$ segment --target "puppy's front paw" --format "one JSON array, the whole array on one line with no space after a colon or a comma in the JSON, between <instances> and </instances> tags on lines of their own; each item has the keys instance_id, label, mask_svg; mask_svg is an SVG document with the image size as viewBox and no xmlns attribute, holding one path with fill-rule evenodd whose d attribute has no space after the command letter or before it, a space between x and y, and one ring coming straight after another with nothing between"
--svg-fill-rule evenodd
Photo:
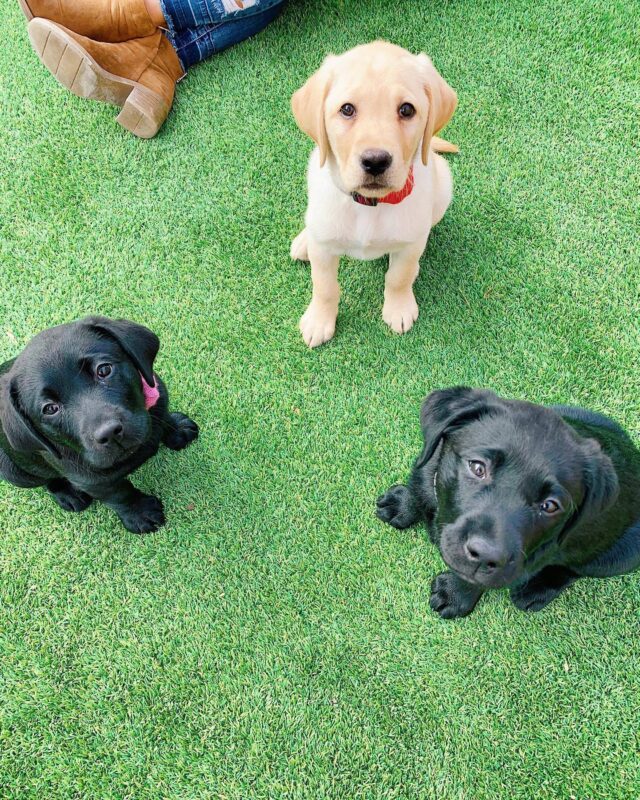
<instances>
[{"instance_id":1,"label":"puppy's front paw","mask_svg":"<svg viewBox=\"0 0 640 800\"><path fill-rule=\"evenodd\" d=\"M399 529L407 528L413 524L418 520L418 515L415 508L413 498L407 487L403 485L394 485L386 493L377 499L377 505L376 514L383 521Z\"/></svg>"},{"instance_id":2,"label":"puppy's front paw","mask_svg":"<svg viewBox=\"0 0 640 800\"><path fill-rule=\"evenodd\" d=\"M198 438L199 432L199 427L195 422L185 415L179 412L174 412L169 414L169 422L163 433L162 442L169 448L176 451L183 449Z\"/></svg>"},{"instance_id":3,"label":"puppy's front paw","mask_svg":"<svg viewBox=\"0 0 640 800\"><path fill-rule=\"evenodd\" d=\"M435 577L431 585L430 607L444 619L451 619L468 615L474 609L483 591L463 582L451 572L444 572Z\"/></svg>"},{"instance_id":4,"label":"puppy's front paw","mask_svg":"<svg viewBox=\"0 0 640 800\"><path fill-rule=\"evenodd\" d=\"M307 232L305 227L297 237L296 236L291 245L290 252L290 257L294 260L309 261L307 241Z\"/></svg>"},{"instance_id":5,"label":"puppy's front paw","mask_svg":"<svg viewBox=\"0 0 640 800\"><path fill-rule=\"evenodd\" d=\"M312 348L316 347L328 341L334 336L337 313L321 306L312 301L308 307L300 322L300 329L304 340L307 345Z\"/></svg>"},{"instance_id":6,"label":"puppy's front paw","mask_svg":"<svg viewBox=\"0 0 640 800\"><path fill-rule=\"evenodd\" d=\"M388 326L396 333L401 334L408 332L418 318L419 310L412 289L407 292L398 294L389 292L385 292L385 300L382 312L383 319Z\"/></svg>"},{"instance_id":7,"label":"puppy's front paw","mask_svg":"<svg viewBox=\"0 0 640 800\"><path fill-rule=\"evenodd\" d=\"M141 494L125 508L117 509L117 513L126 529L133 533L140 534L152 532L157 530L165 524L165 517L162 504L160 500L153 496Z\"/></svg>"},{"instance_id":8,"label":"puppy's front paw","mask_svg":"<svg viewBox=\"0 0 640 800\"><path fill-rule=\"evenodd\" d=\"M58 504L65 511L78 513L83 511L92 503L92 498L87 494L77 489L67 480L63 478L57 478L47 482L47 489Z\"/></svg>"}]
</instances>

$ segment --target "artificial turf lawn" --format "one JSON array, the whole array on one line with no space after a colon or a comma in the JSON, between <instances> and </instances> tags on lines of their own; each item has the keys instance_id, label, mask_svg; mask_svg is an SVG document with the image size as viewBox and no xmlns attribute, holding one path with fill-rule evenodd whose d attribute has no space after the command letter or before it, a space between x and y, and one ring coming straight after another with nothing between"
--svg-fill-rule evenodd
<instances>
[{"instance_id":1,"label":"artificial turf lawn","mask_svg":"<svg viewBox=\"0 0 640 800\"><path fill-rule=\"evenodd\" d=\"M294 0L266 32L198 67L179 88L176 108L158 138L140 142L114 124L115 109L75 98L56 84L31 51L17 2L4 9L0 73L0 362L12 356L40 329L93 312L133 318L151 326L163 341L156 367L170 387L174 406L201 423L201 440L180 455L164 450L133 478L141 489L162 495L169 522L159 533L141 539L125 531L111 512L97 504L78 517L64 513L44 493L0 485L0 797L5 798L357 799L374 798L632 800L640 795L640 575L580 582L540 615L525 615L512 607L505 592L492 592L465 621L443 622L428 609L429 583L443 565L421 529L399 534L374 518L374 498L392 483L404 479L420 444L417 410L431 388L460 383L489 386L509 396L589 406L618 418L640 444L638 196L638 44L633 30L634 0L414 2ZM445 135L462 149L453 164L454 204L432 235L416 289L421 318L408 336L393 336L380 319L384 262L343 264L341 314L335 340L318 351L306 350L296 326L310 296L309 267L289 262L288 247L303 221L308 140L295 128L288 98L330 50L340 51L377 36L430 54L461 100Z\"/></svg>"}]
</instances>

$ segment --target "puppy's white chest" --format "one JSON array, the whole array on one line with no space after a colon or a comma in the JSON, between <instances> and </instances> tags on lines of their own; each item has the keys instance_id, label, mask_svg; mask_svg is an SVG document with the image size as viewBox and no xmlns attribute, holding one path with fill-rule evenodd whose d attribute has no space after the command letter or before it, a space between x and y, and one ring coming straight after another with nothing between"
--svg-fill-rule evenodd
<instances>
[{"instance_id":1,"label":"puppy's white chest","mask_svg":"<svg viewBox=\"0 0 640 800\"><path fill-rule=\"evenodd\" d=\"M354 206L333 210L333 215L315 216L312 220L310 227L313 236L327 246L337 255L346 255L357 259L370 260L398 250L425 236L429 229L429 222L424 214L421 219L414 214L407 215L408 209L402 209L404 203L392 206L381 204L375 207L361 206L350 198L346 201Z\"/></svg>"},{"instance_id":2,"label":"puppy's white chest","mask_svg":"<svg viewBox=\"0 0 640 800\"><path fill-rule=\"evenodd\" d=\"M309 201L306 217L306 224L310 233L328 252L338 256L344 255L363 260L375 259L425 239L431 226L431 205L428 201L431 180L429 174L422 175L422 181L407 198L396 204L380 203L375 206L362 205L336 187L326 169L320 169L312 158L309 175Z\"/></svg>"}]
</instances>

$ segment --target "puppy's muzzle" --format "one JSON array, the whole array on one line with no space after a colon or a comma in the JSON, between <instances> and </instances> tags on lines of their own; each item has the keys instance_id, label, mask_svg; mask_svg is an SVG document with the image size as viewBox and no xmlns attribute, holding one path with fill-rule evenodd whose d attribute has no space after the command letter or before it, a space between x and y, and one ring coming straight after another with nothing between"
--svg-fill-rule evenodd
<instances>
[{"instance_id":1,"label":"puppy's muzzle","mask_svg":"<svg viewBox=\"0 0 640 800\"><path fill-rule=\"evenodd\" d=\"M363 170L368 174L374 176L378 176L386 172L391 165L393 158L391 154L386 150L374 149L368 149L363 152L360 159Z\"/></svg>"},{"instance_id":2,"label":"puppy's muzzle","mask_svg":"<svg viewBox=\"0 0 640 800\"><path fill-rule=\"evenodd\" d=\"M443 527L440 545L442 555L447 564L464 579L471 583L494 588L507 585L513 581L522 567L522 553L517 546L517 537L506 535L506 526L488 516L482 515L465 519Z\"/></svg>"}]
</instances>

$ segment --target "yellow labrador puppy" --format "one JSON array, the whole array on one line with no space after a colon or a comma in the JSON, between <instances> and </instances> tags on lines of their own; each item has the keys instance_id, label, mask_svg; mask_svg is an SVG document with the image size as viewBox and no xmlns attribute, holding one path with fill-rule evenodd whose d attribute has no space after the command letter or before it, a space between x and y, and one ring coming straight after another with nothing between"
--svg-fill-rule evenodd
<instances>
[{"instance_id":1,"label":"yellow labrador puppy","mask_svg":"<svg viewBox=\"0 0 640 800\"><path fill-rule=\"evenodd\" d=\"M368 260L391 254L385 282L383 320L397 333L409 331L419 314L412 288L431 227L443 217L452 197L452 177L446 161L432 150L456 152L458 148L432 136L450 120L458 101L455 93L441 77L426 54L414 55L395 45L379 41L354 48L341 56L328 56L319 69L292 97L292 109L297 125L317 143L309 161L306 227L292 242L291 257L311 262L313 297L299 325L304 339L311 348L322 344L334 336L340 291L337 276L341 255Z\"/></svg>"}]
</instances>

